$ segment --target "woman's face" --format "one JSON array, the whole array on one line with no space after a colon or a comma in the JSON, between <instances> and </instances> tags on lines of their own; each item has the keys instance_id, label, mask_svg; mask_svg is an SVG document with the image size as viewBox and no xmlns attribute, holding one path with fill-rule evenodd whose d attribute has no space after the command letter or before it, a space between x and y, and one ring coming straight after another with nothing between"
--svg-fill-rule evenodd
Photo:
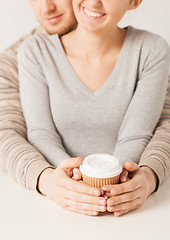
<instances>
[{"instance_id":1,"label":"woman's face","mask_svg":"<svg viewBox=\"0 0 170 240\"><path fill-rule=\"evenodd\" d=\"M73 7L75 15L79 25L89 31L98 31L102 29L113 29L121 19L127 10L130 9L132 0L72 0L73 2Z\"/></svg>"},{"instance_id":2,"label":"woman's face","mask_svg":"<svg viewBox=\"0 0 170 240\"><path fill-rule=\"evenodd\" d=\"M76 22L72 6L72 0L29 0L36 17L39 22L46 31L46 32L50 34L54 34L58 33L59 34L63 34L67 32L73 27Z\"/></svg>"}]
</instances>

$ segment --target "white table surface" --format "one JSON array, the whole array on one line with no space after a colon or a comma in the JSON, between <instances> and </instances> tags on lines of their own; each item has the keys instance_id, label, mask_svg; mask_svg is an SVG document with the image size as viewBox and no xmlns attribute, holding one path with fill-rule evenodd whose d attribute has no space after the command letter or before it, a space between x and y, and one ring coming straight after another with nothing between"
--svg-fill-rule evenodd
<instances>
[{"instance_id":1,"label":"white table surface","mask_svg":"<svg viewBox=\"0 0 170 240\"><path fill-rule=\"evenodd\" d=\"M170 177L162 184L158 192L153 194L146 201L142 207L119 218L114 217L112 213L106 213L99 216L87 216L68 211L58 206L50 200L45 197L40 195L37 193L23 188L18 185L8 176L0 171L0 240L53 240L51 239L62 240L69 239L73 240L110 239L128 240L133 239L138 240L142 239L149 240L170 240Z\"/></svg>"}]
</instances>

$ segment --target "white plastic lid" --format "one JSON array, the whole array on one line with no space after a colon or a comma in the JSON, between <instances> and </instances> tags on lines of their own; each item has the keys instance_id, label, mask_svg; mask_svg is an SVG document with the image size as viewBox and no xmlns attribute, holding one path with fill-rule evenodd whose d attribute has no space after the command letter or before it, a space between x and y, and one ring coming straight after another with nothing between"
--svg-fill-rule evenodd
<instances>
[{"instance_id":1,"label":"white plastic lid","mask_svg":"<svg viewBox=\"0 0 170 240\"><path fill-rule=\"evenodd\" d=\"M118 159L115 157L111 155L107 154L95 154L85 157L85 158L82 165L80 165L80 171L85 175L90 177L99 178L110 178L119 175L122 171L122 167Z\"/></svg>"}]
</instances>

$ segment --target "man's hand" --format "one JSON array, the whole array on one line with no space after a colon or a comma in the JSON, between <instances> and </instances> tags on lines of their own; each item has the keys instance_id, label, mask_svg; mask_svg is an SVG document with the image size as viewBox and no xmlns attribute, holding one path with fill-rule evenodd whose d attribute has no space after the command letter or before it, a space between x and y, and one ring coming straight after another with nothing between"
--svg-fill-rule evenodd
<instances>
[{"instance_id":1,"label":"man's hand","mask_svg":"<svg viewBox=\"0 0 170 240\"><path fill-rule=\"evenodd\" d=\"M90 215L98 215L98 213L106 211L106 199L99 196L102 194L102 190L88 185L81 181L81 175L77 168L79 167L82 162L82 158L78 157L79 158L74 158L63 160L56 169L48 168L43 171L39 177L38 188L40 192L48 197L62 207L68 210L83 214ZM75 181L79 179L80 181Z\"/></svg>"},{"instance_id":2,"label":"man's hand","mask_svg":"<svg viewBox=\"0 0 170 240\"><path fill-rule=\"evenodd\" d=\"M125 168L122 173L120 179L123 182L120 184L110 185L106 185L101 188L105 191L105 193L109 198L107 201L107 210L110 212L114 212L115 217L116 216L120 216L128 212L138 208L143 204L148 196L155 190L157 179L155 174L152 169L146 166L144 166L140 168L136 163L132 162L126 162L125 164Z\"/></svg>"}]
</instances>

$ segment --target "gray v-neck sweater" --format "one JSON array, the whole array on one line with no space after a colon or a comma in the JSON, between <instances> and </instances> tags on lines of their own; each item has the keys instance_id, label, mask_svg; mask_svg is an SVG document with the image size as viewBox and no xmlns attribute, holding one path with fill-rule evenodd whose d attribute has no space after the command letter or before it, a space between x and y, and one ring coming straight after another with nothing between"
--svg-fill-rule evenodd
<instances>
[{"instance_id":1,"label":"gray v-neck sweater","mask_svg":"<svg viewBox=\"0 0 170 240\"><path fill-rule=\"evenodd\" d=\"M50 163L56 166L65 158L81 156L83 158L89 154L100 153L112 154L119 158L122 164L126 161L133 161L138 162L143 151L152 136L163 107L166 91L168 79L168 71L170 59L169 45L160 37L146 31L139 30L129 26L125 40L116 64L110 76L103 86L94 93L84 85L72 68L66 56L58 35L36 35L32 36L24 42L20 48L18 59L19 63L20 93L21 101L28 131L28 139L46 158Z\"/></svg>"}]
</instances>

